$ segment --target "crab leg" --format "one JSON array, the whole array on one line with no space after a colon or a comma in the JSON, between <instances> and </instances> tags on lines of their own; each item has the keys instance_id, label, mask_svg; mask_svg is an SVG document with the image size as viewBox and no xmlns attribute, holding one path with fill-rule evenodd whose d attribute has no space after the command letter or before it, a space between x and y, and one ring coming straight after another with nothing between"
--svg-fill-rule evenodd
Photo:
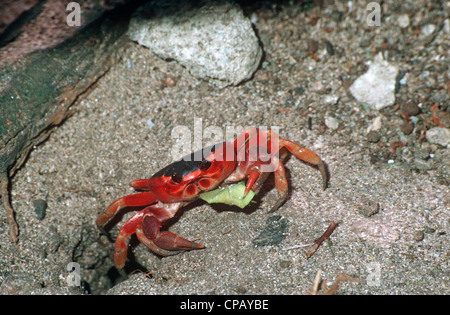
<instances>
[{"instance_id":1,"label":"crab leg","mask_svg":"<svg viewBox=\"0 0 450 315\"><path fill-rule=\"evenodd\" d=\"M117 200L110 204L103 214L102 214L97 218L96 223L97 227L101 230L106 223L115 215L117 211L124 207L144 206L155 203L157 200L152 192L144 192L125 196Z\"/></svg>"},{"instance_id":2,"label":"crab leg","mask_svg":"<svg viewBox=\"0 0 450 315\"><path fill-rule=\"evenodd\" d=\"M327 186L328 182L328 176L325 164L317 154L291 141L281 138L270 130L265 130L260 132L261 133L267 135L267 147L271 147L270 142L274 141L278 142L279 151L280 150L285 147L288 151L299 159L310 164L317 166L321 174L323 182L323 189L325 190ZM272 139L272 134L274 136Z\"/></svg>"},{"instance_id":3,"label":"crab leg","mask_svg":"<svg viewBox=\"0 0 450 315\"><path fill-rule=\"evenodd\" d=\"M273 162L275 170L274 172L275 184L279 197L275 204L273 206L270 212L272 212L278 209L286 200L288 196L288 184L285 173L285 169L282 163L278 158L274 156L273 158Z\"/></svg>"},{"instance_id":4,"label":"crab leg","mask_svg":"<svg viewBox=\"0 0 450 315\"><path fill-rule=\"evenodd\" d=\"M323 182L323 189L327 187L328 177L325 164L317 154L295 143L285 139L281 139L278 135L270 130L266 130L258 132L256 128L249 128L242 133L235 141L235 147L240 148L237 154L238 160L245 155L245 157L239 165L235 172L229 176L225 182L233 182L247 178L246 187L244 193L244 197L251 189L254 191L258 190L261 184L267 176L267 172L274 172L275 186L280 197L270 211L273 211L280 207L286 199L288 194L288 185L285 174L285 170L282 161L286 156L287 152L289 152L301 160L310 164L317 166L321 174ZM270 154L270 167L264 171L262 168L265 164L262 158ZM258 150L265 148L270 152L266 153ZM240 147L238 143L244 143L245 147ZM257 149L257 153L250 151ZM264 178L261 178L264 173Z\"/></svg>"},{"instance_id":5,"label":"crab leg","mask_svg":"<svg viewBox=\"0 0 450 315\"><path fill-rule=\"evenodd\" d=\"M138 180L133 180L130 184L133 188L138 190L149 191L149 179L136 179Z\"/></svg>"},{"instance_id":6,"label":"crab leg","mask_svg":"<svg viewBox=\"0 0 450 315\"><path fill-rule=\"evenodd\" d=\"M328 182L328 176L325 164L318 155L311 151L295 143L285 139L279 139L280 147L285 147L288 151L301 160L311 164L317 166L321 174L323 182L323 190L325 190L327 186Z\"/></svg>"},{"instance_id":7,"label":"crab leg","mask_svg":"<svg viewBox=\"0 0 450 315\"><path fill-rule=\"evenodd\" d=\"M282 163L278 157L272 155L272 161L271 163L274 170L275 187L277 190L279 197L278 199L270 211L272 212L279 208L286 200L288 195L288 184L285 173L285 169ZM244 192L244 197L251 189L254 191L258 190L262 182L264 182L267 177L269 173L265 172L261 173L261 172L257 170L253 170L248 176L246 184L246 188Z\"/></svg>"},{"instance_id":8,"label":"crab leg","mask_svg":"<svg viewBox=\"0 0 450 315\"><path fill-rule=\"evenodd\" d=\"M258 133L258 129L254 127L250 127L246 129L235 139L234 144L234 149L236 154L237 154L242 146L246 144L246 142L256 134Z\"/></svg>"},{"instance_id":9,"label":"crab leg","mask_svg":"<svg viewBox=\"0 0 450 315\"><path fill-rule=\"evenodd\" d=\"M119 231L118 235L116 239L114 251L114 263L117 269L123 269L126 261L127 253L127 238L136 232L136 228L139 222L141 223L145 208L133 216L127 221L123 224Z\"/></svg>"}]
</instances>

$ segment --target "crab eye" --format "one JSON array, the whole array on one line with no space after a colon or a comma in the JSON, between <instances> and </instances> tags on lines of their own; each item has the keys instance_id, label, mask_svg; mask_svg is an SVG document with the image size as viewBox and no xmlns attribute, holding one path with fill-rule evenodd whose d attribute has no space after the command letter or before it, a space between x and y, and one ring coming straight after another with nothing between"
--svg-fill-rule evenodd
<instances>
[{"instance_id":1,"label":"crab eye","mask_svg":"<svg viewBox=\"0 0 450 315\"><path fill-rule=\"evenodd\" d=\"M210 165L211 167L211 162L207 160L203 160L199 165L199 169L202 171L204 171L208 169L209 169Z\"/></svg>"},{"instance_id":2,"label":"crab eye","mask_svg":"<svg viewBox=\"0 0 450 315\"><path fill-rule=\"evenodd\" d=\"M182 176L180 174L176 173L172 175L171 178L171 179L173 182L178 184L181 183L182 179Z\"/></svg>"}]
</instances>

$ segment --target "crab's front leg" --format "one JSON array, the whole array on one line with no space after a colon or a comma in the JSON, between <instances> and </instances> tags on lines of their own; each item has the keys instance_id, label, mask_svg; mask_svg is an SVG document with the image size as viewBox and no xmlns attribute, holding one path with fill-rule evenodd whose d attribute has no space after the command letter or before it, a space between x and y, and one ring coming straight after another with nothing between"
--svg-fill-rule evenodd
<instances>
[{"instance_id":1,"label":"crab's front leg","mask_svg":"<svg viewBox=\"0 0 450 315\"><path fill-rule=\"evenodd\" d=\"M121 209L125 207L136 207L149 205L155 203L157 200L155 196L152 192L144 192L135 194L128 195L116 200L108 206L104 213L103 213L97 218L96 223L97 227L103 232L103 228L106 223Z\"/></svg>"},{"instance_id":2,"label":"crab's front leg","mask_svg":"<svg viewBox=\"0 0 450 315\"><path fill-rule=\"evenodd\" d=\"M136 230L139 222L141 222L145 210L141 210L125 222L121 227L115 242L114 253L114 264L118 270L122 270L125 265L127 255L127 251L128 239L131 235L136 233Z\"/></svg>"},{"instance_id":3,"label":"crab's front leg","mask_svg":"<svg viewBox=\"0 0 450 315\"><path fill-rule=\"evenodd\" d=\"M123 224L120 229L117 237L115 242L114 253L114 264L119 271L120 271L124 268L127 256L128 248L128 239L131 235L136 233L139 241L155 253L161 256L166 256L173 255L178 253L178 251L168 251L161 248L156 245L151 239L147 238L143 232L142 227L142 219L144 215L148 209L145 208L134 215Z\"/></svg>"},{"instance_id":4,"label":"crab's front leg","mask_svg":"<svg viewBox=\"0 0 450 315\"><path fill-rule=\"evenodd\" d=\"M204 248L204 246L180 237L173 233L166 231L160 231L162 223L173 217L177 211L184 203L178 203L166 204L159 202L158 203L147 207L137 213L124 223L120 229L115 243L114 254L114 263L117 269L122 270L125 264L127 255L127 240L131 235L135 233L141 243L158 255L163 256L167 256L176 254L180 251L198 249Z\"/></svg>"}]
</instances>

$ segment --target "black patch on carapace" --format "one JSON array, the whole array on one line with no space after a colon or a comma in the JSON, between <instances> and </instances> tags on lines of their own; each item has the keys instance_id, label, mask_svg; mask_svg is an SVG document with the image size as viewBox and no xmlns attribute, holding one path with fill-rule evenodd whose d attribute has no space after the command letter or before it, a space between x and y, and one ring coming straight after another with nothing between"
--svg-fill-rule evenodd
<instances>
[{"instance_id":1,"label":"black patch on carapace","mask_svg":"<svg viewBox=\"0 0 450 315\"><path fill-rule=\"evenodd\" d=\"M185 156L179 161L173 163L165 167L153 175L152 177L169 176L175 176L179 178L182 178L188 174L205 166L205 159L211 154L209 153L215 152L215 147L219 144L215 144L217 145L206 147L197 151Z\"/></svg>"}]
</instances>

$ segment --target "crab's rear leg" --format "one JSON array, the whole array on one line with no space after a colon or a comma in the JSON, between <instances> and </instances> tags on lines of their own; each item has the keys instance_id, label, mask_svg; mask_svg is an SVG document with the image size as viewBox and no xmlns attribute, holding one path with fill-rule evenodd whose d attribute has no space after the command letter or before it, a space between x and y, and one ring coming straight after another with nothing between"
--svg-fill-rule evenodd
<instances>
[{"instance_id":1,"label":"crab's rear leg","mask_svg":"<svg viewBox=\"0 0 450 315\"><path fill-rule=\"evenodd\" d=\"M321 187L325 190L327 186L328 182L328 175L325 164L319 156L315 153L295 143L285 139L280 138L279 141L280 148L285 147L288 151L301 160L310 164L317 166L321 174L323 183Z\"/></svg>"},{"instance_id":2,"label":"crab's rear leg","mask_svg":"<svg viewBox=\"0 0 450 315\"><path fill-rule=\"evenodd\" d=\"M280 138L277 134L270 130L266 130L259 133L265 135L270 142L276 146L278 141L278 145L280 152L285 148L292 154L301 160L310 164L317 166L321 174L323 183L321 187L325 190L327 186L328 182L328 175L325 163L322 160L317 154L312 151L305 148L291 141L284 139ZM267 147L271 147L270 143Z\"/></svg>"},{"instance_id":3,"label":"crab's rear leg","mask_svg":"<svg viewBox=\"0 0 450 315\"><path fill-rule=\"evenodd\" d=\"M286 178L285 169L282 162L276 156L272 156L272 164L275 170L274 171L274 175L275 187L277 190L279 197L278 199L272 207L270 211L271 212L272 212L276 210L287 200L288 194L288 183Z\"/></svg>"}]
</instances>

